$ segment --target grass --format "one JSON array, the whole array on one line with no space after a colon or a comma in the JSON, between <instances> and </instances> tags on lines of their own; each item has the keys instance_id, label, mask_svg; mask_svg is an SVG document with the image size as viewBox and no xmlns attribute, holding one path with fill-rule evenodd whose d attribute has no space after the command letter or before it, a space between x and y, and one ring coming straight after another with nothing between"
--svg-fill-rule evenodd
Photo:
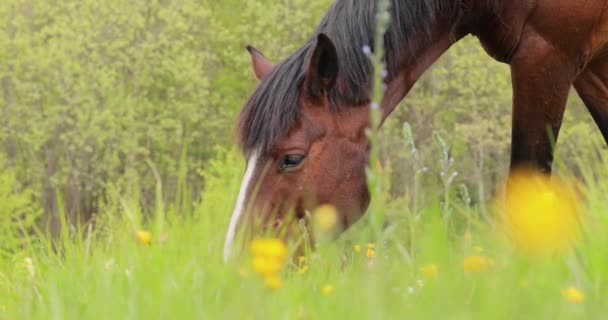
<instances>
[{"instance_id":1,"label":"grass","mask_svg":"<svg viewBox=\"0 0 608 320\"><path fill-rule=\"evenodd\" d=\"M231 205L232 189L238 186L233 177L221 177L226 198L212 204L202 203L179 219L168 209L158 217L167 220L162 224L151 220L139 226L133 212L126 216L127 201L124 212L94 231L86 228L53 244L44 237L0 264L0 319L7 319L384 319L600 319L605 317L604 303L608 290L605 279L608 275L606 248L608 244L607 206L604 197L608 185L589 178L585 183L583 232L574 249L561 255L529 256L518 253L499 230L462 208L455 208L449 222L443 216L439 198L419 211L419 220L406 219L406 214L387 215L390 226L384 230L382 243L375 243L374 258L368 258L366 247L370 240L364 221L335 241L323 243L307 260L308 270L301 275L298 271L303 265L296 257L286 264L280 274L282 287L270 290L252 269L250 256L246 253L227 264L221 263L221 247ZM144 245L136 240L134 232L140 228L154 230L150 244ZM585 295L583 301L569 301L561 292L571 286ZM429 276L420 269L431 264L437 265L437 274ZM467 257L474 262L465 268ZM354 249L355 244L362 248L358 253Z\"/></svg>"}]
</instances>

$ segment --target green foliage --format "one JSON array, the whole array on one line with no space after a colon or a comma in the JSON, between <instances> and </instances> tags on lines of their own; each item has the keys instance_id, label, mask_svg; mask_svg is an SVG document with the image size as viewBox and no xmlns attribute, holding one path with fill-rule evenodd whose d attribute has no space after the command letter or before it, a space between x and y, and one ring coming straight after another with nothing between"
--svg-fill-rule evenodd
<instances>
[{"instance_id":1,"label":"green foliage","mask_svg":"<svg viewBox=\"0 0 608 320\"><path fill-rule=\"evenodd\" d=\"M37 200L45 205L45 225L57 232L59 228L59 213L62 209L71 221L86 221L101 214L100 207L108 196L109 185L140 199L144 212L151 212L156 205L153 201L156 183L154 167L162 180L164 203L182 203L173 209L178 210L192 204L204 184L197 171L215 156L215 146L233 144L234 118L253 85L245 44L252 42L272 58L284 57L307 37L301 26L311 30L328 1L248 2L235 12L235 1L208 2L190 1L37 1L7 0L0 7L0 18L7 23L0 28L0 142L22 185L31 187ZM57 208L61 201L66 208Z\"/></svg>"},{"instance_id":2,"label":"green foliage","mask_svg":"<svg viewBox=\"0 0 608 320\"><path fill-rule=\"evenodd\" d=\"M3 169L0 165L0 233L2 236L0 239L0 259L5 259L9 257L17 250L32 244L33 240L31 233L35 225L36 220L42 213L40 207L33 200L32 189L21 189L17 181L15 171Z\"/></svg>"},{"instance_id":3,"label":"green foliage","mask_svg":"<svg viewBox=\"0 0 608 320\"><path fill-rule=\"evenodd\" d=\"M230 182L237 169L217 161L203 173L212 186L207 196L217 196L218 204L200 203L193 208L201 217L198 221L178 220L168 226L162 235L154 233L151 245L140 245L118 225L107 236L76 238L64 244L69 249L62 253L55 253L49 240L42 239L40 246L26 248L19 254L0 264L0 317L10 319L96 319L100 317L150 319L182 318L279 319L386 319L406 316L418 319L484 319L543 318L560 319L601 318L605 313L604 301L608 291L605 247L608 243L605 194L607 187L605 180L597 182L585 180L586 209L582 219L585 229L573 252L562 256L530 257L516 253L498 229L475 218L469 232L454 231L442 220L438 200L430 208L421 210L412 246L406 245L403 235L408 234L407 225L397 225L386 231L386 243L376 243L372 260L366 257L366 233L350 231L338 241L324 244L305 262L293 262L286 265L280 274L283 284L278 290L269 290L253 272L250 256L245 255L227 264L221 262L219 246L223 239L219 219L225 212L221 202L227 201L234 187ZM581 303L568 302L560 291L573 286L586 296ZM477 270L465 271L464 260L472 256L480 256L488 265ZM236 162L237 153L225 151L219 152L225 164ZM427 276L420 269L430 264L437 265L437 276ZM586 168L606 177L605 163ZM325 296L322 288L330 284L335 290ZM304 263L309 267L304 274L297 273ZM353 250L354 244L362 245L361 253ZM449 220L462 219L454 215Z\"/></svg>"}]
</instances>

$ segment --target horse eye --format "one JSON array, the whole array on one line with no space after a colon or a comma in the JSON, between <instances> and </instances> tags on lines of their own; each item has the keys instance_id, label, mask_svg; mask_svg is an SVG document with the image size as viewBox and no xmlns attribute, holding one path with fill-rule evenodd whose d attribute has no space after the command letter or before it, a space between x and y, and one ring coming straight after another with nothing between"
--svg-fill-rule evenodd
<instances>
[{"instance_id":1,"label":"horse eye","mask_svg":"<svg viewBox=\"0 0 608 320\"><path fill-rule=\"evenodd\" d=\"M305 158L305 156L292 154L293 155L287 155L282 158L281 159L279 163L279 167L281 171L288 171L288 170L297 168L302 162Z\"/></svg>"}]
</instances>

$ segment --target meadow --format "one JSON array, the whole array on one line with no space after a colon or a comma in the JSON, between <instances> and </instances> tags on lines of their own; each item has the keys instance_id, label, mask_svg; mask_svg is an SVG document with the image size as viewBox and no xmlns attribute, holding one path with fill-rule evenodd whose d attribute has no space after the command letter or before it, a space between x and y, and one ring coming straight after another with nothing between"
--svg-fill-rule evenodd
<instances>
[{"instance_id":1,"label":"meadow","mask_svg":"<svg viewBox=\"0 0 608 320\"><path fill-rule=\"evenodd\" d=\"M190 1L85 1L5 0L0 9L0 107L0 319L371 319L606 319L604 303L608 293L608 224L606 147L595 125L575 93L571 96L557 148L556 174L576 191L571 199L545 180L525 180L517 197L509 203L532 219L522 218L528 229L523 235L505 229L498 204L508 171L511 91L508 67L489 59L473 37L460 42L429 70L378 133L378 157L383 181L365 218L335 240L323 235L332 233L332 209L318 210L317 249L300 256L292 254L298 241L306 241L306 233L286 244L268 236L244 245L240 256L222 263L223 240L243 174L244 161L234 142L234 120L255 83L245 45L253 44L275 62L291 52L306 39L331 2L327 0Z\"/></svg>"}]
</instances>

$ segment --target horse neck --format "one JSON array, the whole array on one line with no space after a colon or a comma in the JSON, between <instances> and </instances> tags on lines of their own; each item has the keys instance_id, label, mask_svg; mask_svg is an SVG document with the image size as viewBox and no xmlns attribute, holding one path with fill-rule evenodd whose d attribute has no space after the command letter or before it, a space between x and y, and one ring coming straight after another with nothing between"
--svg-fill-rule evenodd
<instances>
[{"instance_id":1,"label":"horse neck","mask_svg":"<svg viewBox=\"0 0 608 320\"><path fill-rule=\"evenodd\" d=\"M462 36L457 36L450 30L450 26L446 25L445 26L434 29L432 37L433 41L419 50L415 57L409 57L408 63L403 65L400 69L392 73L394 76L390 79L388 79L381 106L383 111L383 119L386 119L419 79L422 75L434 62L456 42L462 38ZM422 34L419 36L428 36Z\"/></svg>"},{"instance_id":2,"label":"horse neck","mask_svg":"<svg viewBox=\"0 0 608 320\"><path fill-rule=\"evenodd\" d=\"M493 7L498 0L483 1L477 0L454 0L454 13L447 13L443 16L437 17L434 23L429 29L431 30L430 34L421 34L413 35L413 41L424 44L416 51L415 56L403 57L402 61L409 61L401 66L398 70L391 72L394 76L387 81L387 87L382 101L383 119L386 119L426 70L445 52L455 43L471 32L472 24L481 17L488 16L492 14Z\"/></svg>"}]
</instances>

